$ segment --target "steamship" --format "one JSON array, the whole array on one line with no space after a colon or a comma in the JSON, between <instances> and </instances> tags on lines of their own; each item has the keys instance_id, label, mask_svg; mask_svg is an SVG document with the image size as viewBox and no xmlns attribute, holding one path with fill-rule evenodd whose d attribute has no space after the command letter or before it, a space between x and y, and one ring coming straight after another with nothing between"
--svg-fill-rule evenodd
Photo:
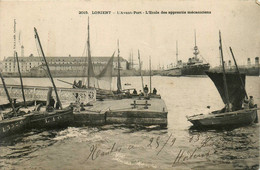
<instances>
[{"instance_id":1,"label":"steamship","mask_svg":"<svg viewBox=\"0 0 260 170\"><path fill-rule=\"evenodd\" d=\"M198 47L196 43L196 32L195 34L195 40L194 53L193 51L194 56L193 57L188 59L188 62L182 62L182 60L178 60L178 45L176 41L176 60L177 64L173 67L169 69L163 71L163 75L172 76L180 76L205 75L205 71L208 71L210 67L210 64L206 62L205 64L204 61L198 57L199 53Z\"/></svg>"}]
</instances>

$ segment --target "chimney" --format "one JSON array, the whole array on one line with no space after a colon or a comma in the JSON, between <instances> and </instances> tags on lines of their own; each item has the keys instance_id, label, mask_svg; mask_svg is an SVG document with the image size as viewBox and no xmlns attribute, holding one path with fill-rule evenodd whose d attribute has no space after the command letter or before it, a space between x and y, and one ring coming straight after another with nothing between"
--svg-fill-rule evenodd
<instances>
[{"instance_id":1,"label":"chimney","mask_svg":"<svg viewBox=\"0 0 260 170\"><path fill-rule=\"evenodd\" d=\"M247 60L247 65L250 66L251 65L251 61L249 57Z\"/></svg>"},{"instance_id":2,"label":"chimney","mask_svg":"<svg viewBox=\"0 0 260 170\"><path fill-rule=\"evenodd\" d=\"M21 57L24 57L24 46L22 44L21 49Z\"/></svg>"},{"instance_id":3,"label":"chimney","mask_svg":"<svg viewBox=\"0 0 260 170\"><path fill-rule=\"evenodd\" d=\"M259 66L259 57L255 57L255 66Z\"/></svg>"}]
</instances>

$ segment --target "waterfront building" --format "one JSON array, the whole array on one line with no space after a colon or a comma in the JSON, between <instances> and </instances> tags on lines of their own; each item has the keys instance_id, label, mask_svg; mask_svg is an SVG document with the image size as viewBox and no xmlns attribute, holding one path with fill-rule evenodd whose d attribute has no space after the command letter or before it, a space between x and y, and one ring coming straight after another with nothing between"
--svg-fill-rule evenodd
<instances>
[{"instance_id":1,"label":"waterfront building","mask_svg":"<svg viewBox=\"0 0 260 170\"><path fill-rule=\"evenodd\" d=\"M55 57L49 56L46 57L48 63L51 71L60 71L58 72L67 71L82 72L87 65L87 58L85 57L73 57L69 55L68 57L63 56L59 57ZM45 67L44 61L42 57L34 56L32 54L28 57L19 57L20 70L24 73L29 72L35 72L43 70L44 72L46 65ZM14 57L8 57L3 60L2 65L3 63L3 72L6 73L14 73L18 72L16 61L15 62ZM105 66L110 58L111 57L97 57L93 56L92 61L95 73L99 73ZM122 70L127 70L128 66L128 61L121 57L120 58L120 65ZM115 70L117 67L118 61L114 59L113 66Z\"/></svg>"}]
</instances>

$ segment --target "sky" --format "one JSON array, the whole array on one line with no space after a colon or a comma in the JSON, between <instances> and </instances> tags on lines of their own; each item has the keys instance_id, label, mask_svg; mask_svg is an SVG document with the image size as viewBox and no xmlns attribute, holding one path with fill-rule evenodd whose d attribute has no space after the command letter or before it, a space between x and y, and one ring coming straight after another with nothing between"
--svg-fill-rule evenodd
<instances>
[{"instance_id":1,"label":"sky","mask_svg":"<svg viewBox=\"0 0 260 170\"><path fill-rule=\"evenodd\" d=\"M111 56L117 49L117 40L119 40L120 52L122 57L128 59L131 51L133 51L134 61L138 63L137 53L140 49L141 60L144 62L143 67L148 69L149 63L149 56L151 56L153 69L157 68L159 64L166 67L168 64L176 62L176 41L178 41L178 47L179 59L186 61L193 56L194 38L194 32L196 29L197 45L201 56L213 66L219 65L220 61L219 54L219 31L221 31L225 61L232 59L228 49L231 45L238 64L246 64L247 57L252 59L253 63L256 56L260 57L260 6L253 0L231 0L227 1L223 0L214 1L210 0L177 0L173 1L161 0L133 0L129 1L125 0L119 0L105 1L101 0L93 1L66 1L60 0L55 2L46 0L42 1L6 1L0 0L0 60L4 60L4 57L13 56L14 46L14 19L16 22L16 49L19 55L21 55L20 45L24 45L24 55L27 56L31 55L38 56L37 49L34 37L34 32L33 28L36 27L46 56L85 56L84 51L87 39L87 21L89 16L90 24L90 38L91 52L92 56ZM210 11L212 14L161 14L161 11ZM139 11L144 12L141 14L117 14L117 11L128 12ZM111 11L111 14L92 14L92 11ZM158 11L160 14L145 14L145 11ZM88 11L88 14L79 14L79 11Z\"/></svg>"}]
</instances>

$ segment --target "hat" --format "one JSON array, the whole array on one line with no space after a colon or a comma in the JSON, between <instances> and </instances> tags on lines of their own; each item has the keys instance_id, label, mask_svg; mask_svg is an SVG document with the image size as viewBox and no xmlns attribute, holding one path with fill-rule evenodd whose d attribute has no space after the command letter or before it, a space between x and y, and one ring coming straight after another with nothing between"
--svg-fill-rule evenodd
<instances>
[{"instance_id":1,"label":"hat","mask_svg":"<svg viewBox=\"0 0 260 170\"><path fill-rule=\"evenodd\" d=\"M250 98L253 98L253 96L250 96Z\"/></svg>"}]
</instances>

